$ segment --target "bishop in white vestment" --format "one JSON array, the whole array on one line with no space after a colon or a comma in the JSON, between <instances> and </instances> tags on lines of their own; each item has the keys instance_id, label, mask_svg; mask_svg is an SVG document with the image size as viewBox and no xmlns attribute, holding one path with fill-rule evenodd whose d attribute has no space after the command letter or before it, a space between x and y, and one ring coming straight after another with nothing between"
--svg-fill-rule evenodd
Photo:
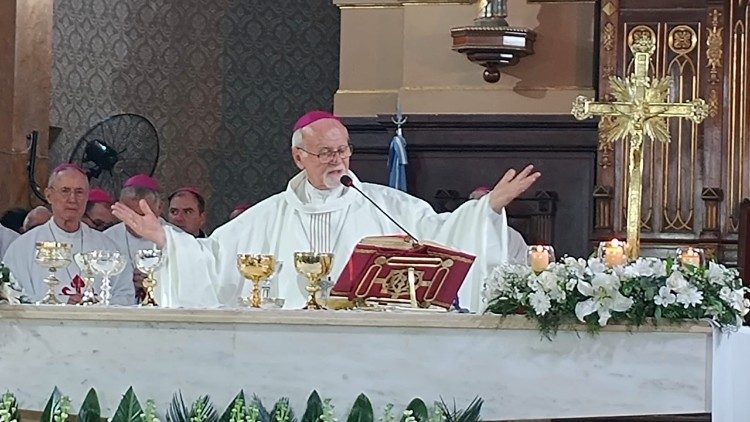
<instances>
[{"instance_id":1,"label":"bishop in white vestment","mask_svg":"<svg viewBox=\"0 0 750 422\"><path fill-rule=\"evenodd\" d=\"M337 280L358 241L367 236L399 234L404 233L354 189L344 187L339 181L342 175L349 174L360 189L418 239L436 242L474 254L477 258L459 292L460 305L471 310L479 310L481 281L493 266L507 261L508 245L507 222L503 207L530 186L539 176L530 166L518 174L509 170L490 195L476 201L469 201L451 213L438 214L424 201L389 187L361 182L348 169L351 147L346 129L335 116L324 112L311 112L297 122L292 140L292 153L296 164L302 171L289 182L286 190L259 203L218 229L208 239L196 239L187 234L159 224L156 216L141 201L142 216L119 203L112 208L115 215L144 237L152 240L167 251L166 277L157 288L157 300L175 306L210 306L217 303L237 307L239 297L249 288L239 273L236 265L237 253L271 254L284 263L272 286L272 294L285 299L285 308L300 309L306 302L306 279L296 273L293 263L293 252L304 251L332 252L334 256L331 278ZM194 295L199 292L204 295L197 304ZM206 287L211 282L215 296Z\"/></svg>"},{"instance_id":2,"label":"bishop in white vestment","mask_svg":"<svg viewBox=\"0 0 750 422\"><path fill-rule=\"evenodd\" d=\"M0 225L0 257L4 256L5 252L9 246L19 235L18 233L4 226Z\"/></svg>"},{"instance_id":3,"label":"bishop in white vestment","mask_svg":"<svg viewBox=\"0 0 750 422\"><path fill-rule=\"evenodd\" d=\"M84 212L89 190L88 179L81 169L73 165L62 165L52 171L45 194L52 207L52 218L44 224L36 227L17 238L10 246L4 255L3 260L17 280L30 300L34 302L41 300L47 291L47 285L42 281L50 272L46 269L34 261L36 242L55 242L72 244L72 256L77 253L98 250L117 251L116 245L102 233L90 228L80 220ZM111 277L112 289L111 305L131 305L135 303L135 293L129 274ZM80 301L80 297L65 296L62 291L67 287L71 290L70 284L77 275L83 277L77 264L72 260L67 267L58 269L55 275L60 281L56 292L59 300L63 303ZM101 279L97 278L94 288L98 294Z\"/></svg>"}]
</instances>

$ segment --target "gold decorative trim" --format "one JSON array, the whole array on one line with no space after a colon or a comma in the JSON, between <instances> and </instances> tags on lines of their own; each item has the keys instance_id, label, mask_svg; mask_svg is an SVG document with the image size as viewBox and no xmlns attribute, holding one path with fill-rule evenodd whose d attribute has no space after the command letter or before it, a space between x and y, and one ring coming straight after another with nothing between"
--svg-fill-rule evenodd
<instances>
[{"instance_id":1,"label":"gold decorative trim","mask_svg":"<svg viewBox=\"0 0 750 422\"><path fill-rule=\"evenodd\" d=\"M710 15L711 17L711 28L707 28L707 37L706 41L707 51L706 55L707 59L707 66L710 72L709 81L712 84L720 83L719 70L722 66L723 42L722 34L723 28L719 26L721 14L718 9L713 9Z\"/></svg>"},{"instance_id":2,"label":"gold decorative trim","mask_svg":"<svg viewBox=\"0 0 750 422\"><path fill-rule=\"evenodd\" d=\"M671 29L668 38L668 45L671 50L680 55L686 55L696 48L698 41L697 35L694 29L686 25L679 25Z\"/></svg>"},{"instance_id":3,"label":"gold decorative trim","mask_svg":"<svg viewBox=\"0 0 750 422\"><path fill-rule=\"evenodd\" d=\"M603 6L601 10L608 16L611 16L617 9L617 8L612 1L607 1L607 3Z\"/></svg>"},{"instance_id":4,"label":"gold decorative trim","mask_svg":"<svg viewBox=\"0 0 750 422\"><path fill-rule=\"evenodd\" d=\"M717 90L712 88L709 95L708 104L708 111L710 117L714 118L718 115L719 107L719 100Z\"/></svg>"},{"instance_id":5,"label":"gold decorative trim","mask_svg":"<svg viewBox=\"0 0 750 422\"><path fill-rule=\"evenodd\" d=\"M656 35L655 31L651 28L645 25L638 25L631 30L628 35L627 40L627 45L631 51L637 43L656 45Z\"/></svg>"},{"instance_id":6,"label":"gold decorative trim","mask_svg":"<svg viewBox=\"0 0 750 422\"><path fill-rule=\"evenodd\" d=\"M602 31L602 45L605 51L611 51L614 49L615 39L615 26L611 22L607 22L604 27Z\"/></svg>"}]
</instances>

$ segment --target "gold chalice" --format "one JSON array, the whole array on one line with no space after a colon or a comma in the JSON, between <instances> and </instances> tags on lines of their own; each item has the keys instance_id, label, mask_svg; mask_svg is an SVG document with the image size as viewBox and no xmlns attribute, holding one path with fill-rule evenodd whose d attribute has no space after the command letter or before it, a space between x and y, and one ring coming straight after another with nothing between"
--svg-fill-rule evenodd
<instances>
[{"instance_id":1,"label":"gold chalice","mask_svg":"<svg viewBox=\"0 0 750 422\"><path fill-rule=\"evenodd\" d=\"M308 283L306 289L309 294L307 303L303 309L315 310L326 309L318 303L316 297L317 293L320 289L320 285L321 278L326 276L330 273L332 265L333 254L329 253L303 252L294 252L294 262L296 271L308 279Z\"/></svg>"},{"instance_id":2,"label":"gold chalice","mask_svg":"<svg viewBox=\"0 0 750 422\"><path fill-rule=\"evenodd\" d=\"M248 254L238 254L237 259L237 263L238 269L242 276L248 279L252 282L252 295L247 299L251 307L256 308L261 308L261 299L260 286L263 281L268 278L274 273L276 261L274 255Z\"/></svg>"},{"instance_id":3,"label":"gold chalice","mask_svg":"<svg viewBox=\"0 0 750 422\"><path fill-rule=\"evenodd\" d=\"M99 302L99 298L94 289L95 278L96 272L93 266L94 256L94 252L87 252L85 253L78 253L74 255L74 260L80 269L84 279L85 284L82 298L78 305L86 306L95 304Z\"/></svg>"},{"instance_id":4,"label":"gold chalice","mask_svg":"<svg viewBox=\"0 0 750 422\"><path fill-rule=\"evenodd\" d=\"M146 277L142 283L146 291L145 297L141 303L141 306L158 306L154 296L154 289L157 283L154 274L159 267L164 264L166 257L161 250L155 249L144 249L137 252L135 259L135 265L138 270L146 274Z\"/></svg>"},{"instance_id":5,"label":"gold chalice","mask_svg":"<svg viewBox=\"0 0 750 422\"><path fill-rule=\"evenodd\" d=\"M43 281L48 287L45 297L37 304L48 304L57 305L64 304L57 299L56 288L59 282L55 275L56 269L67 267L72 261L72 245L67 243L49 242L36 242L35 249L35 261L40 265L48 269L50 273Z\"/></svg>"}]
</instances>

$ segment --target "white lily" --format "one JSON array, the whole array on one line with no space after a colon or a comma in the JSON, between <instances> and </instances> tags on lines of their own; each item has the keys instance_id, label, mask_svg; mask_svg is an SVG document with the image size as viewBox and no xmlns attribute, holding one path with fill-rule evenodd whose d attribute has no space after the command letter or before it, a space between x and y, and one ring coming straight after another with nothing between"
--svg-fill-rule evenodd
<instances>
[{"instance_id":1,"label":"white lily","mask_svg":"<svg viewBox=\"0 0 750 422\"><path fill-rule=\"evenodd\" d=\"M666 285L672 290L676 292L680 292L688 287L688 283L684 276L679 270L675 270L666 280Z\"/></svg>"},{"instance_id":2,"label":"white lily","mask_svg":"<svg viewBox=\"0 0 750 422\"><path fill-rule=\"evenodd\" d=\"M577 317L580 321L585 322L584 318L594 312L598 313L600 326L605 326L610 318L612 311L621 312L627 311L633 304L633 300L624 296L619 292L620 284L619 278L615 274L597 273L593 277L591 283L584 281L578 282L578 289L580 293L586 296L590 296L590 299L576 304L575 311Z\"/></svg>"},{"instance_id":3,"label":"white lily","mask_svg":"<svg viewBox=\"0 0 750 422\"><path fill-rule=\"evenodd\" d=\"M666 307L676 302L676 295L672 293L670 288L667 286L662 286L659 290L658 294L653 299L654 303L658 306Z\"/></svg>"}]
</instances>

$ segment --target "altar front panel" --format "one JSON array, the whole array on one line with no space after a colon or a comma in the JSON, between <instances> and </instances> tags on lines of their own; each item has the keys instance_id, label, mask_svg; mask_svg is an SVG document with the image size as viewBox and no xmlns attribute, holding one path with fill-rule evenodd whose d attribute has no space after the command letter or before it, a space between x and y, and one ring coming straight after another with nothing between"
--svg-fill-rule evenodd
<instances>
[{"instance_id":1,"label":"altar front panel","mask_svg":"<svg viewBox=\"0 0 750 422\"><path fill-rule=\"evenodd\" d=\"M552 342L542 338L533 325L524 318L444 314L422 315L382 313L276 311L125 309L18 307L0 309L0 335L4 339L0 348L0 389L15 392L23 409L41 410L54 386L70 397L76 410L89 387L96 387L102 402L102 415L112 415L121 395L131 384L142 402L152 397L160 409L165 409L173 393L180 389L187 400L207 393L222 411L239 389L258 394L267 405L284 396L288 396L299 414L311 389L333 399L340 421L360 392L368 394L378 414L389 401L402 410L414 396L429 402L442 398L463 408L477 395L485 399L482 415L485 420L711 412L711 329L701 325L629 333L622 327L613 327L595 336L562 330Z\"/></svg>"}]
</instances>

